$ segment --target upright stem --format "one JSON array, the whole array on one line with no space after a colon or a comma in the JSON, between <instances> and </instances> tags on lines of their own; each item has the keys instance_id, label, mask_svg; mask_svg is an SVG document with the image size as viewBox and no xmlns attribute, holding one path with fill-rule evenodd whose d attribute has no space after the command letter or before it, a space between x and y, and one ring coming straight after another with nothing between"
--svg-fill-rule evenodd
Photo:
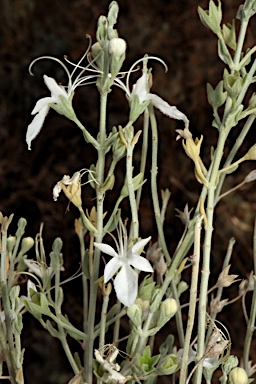
<instances>
[{"instance_id":1,"label":"upright stem","mask_svg":"<svg viewBox=\"0 0 256 384\"><path fill-rule=\"evenodd\" d=\"M230 165L239 149L243 143L245 138L249 131L255 119L255 115L250 115L247 120L240 133L236 140L236 141L231 150L223 166L224 167L226 167ZM219 181L216 192L215 201L216 203L217 201L221 191L224 180L226 175L225 174L221 174L219 180Z\"/></svg>"},{"instance_id":2,"label":"upright stem","mask_svg":"<svg viewBox=\"0 0 256 384\"><path fill-rule=\"evenodd\" d=\"M250 314L249 321L248 321L246 334L244 346L244 350L243 357L244 367L248 375L249 373L249 356L252 338L253 334L255 330L256 308L256 285L254 282L254 286L253 295ZM254 268L254 277L256 274L256 220L255 222L254 229L253 244L253 248Z\"/></svg>"},{"instance_id":3,"label":"upright stem","mask_svg":"<svg viewBox=\"0 0 256 384\"><path fill-rule=\"evenodd\" d=\"M101 243L103 238L103 205L104 195L101 191L101 187L104 181L105 157L106 135L106 117L107 97L107 93L102 93L101 95L99 136L98 143L99 143L98 150L98 158L96 170L96 176L98 183L96 186L97 210L97 227L96 242ZM85 365L85 374L87 384L92 384L93 380L93 364L94 342L94 330L96 306L97 294L98 287L96 281L98 279L100 258L100 250L95 247L94 255L92 276L90 280L90 291L89 308L87 326L88 336L88 340L86 345L84 367Z\"/></svg>"},{"instance_id":4,"label":"upright stem","mask_svg":"<svg viewBox=\"0 0 256 384\"><path fill-rule=\"evenodd\" d=\"M238 40L236 50L233 61L234 61L235 66L238 66L239 62L240 62L242 50L246 34L246 32L248 24L248 20L243 19L241 22L241 26L240 27Z\"/></svg>"},{"instance_id":5,"label":"upright stem","mask_svg":"<svg viewBox=\"0 0 256 384\"><path fill-rule=\"evenodd\" d=\"M12 378L11 381L15 384L17 383L16 378L16 371L17 367L15 363L15 348L12 329L11 310L9 294L7 280L7 232L10 221L5 217L2 223L1 234L2 232L1 241L1 266L0 270L1 286L1 293L5 318L5 322L6 328L2 325L0 328L0 333L1 345L6 356L3 357L6 359L9 373Z\"/></svg>"},{"instance_id":6,"label":"upright stem","mask_svg":"<svg viewBox=\"0 0 256 384\"><path fill-rule=\"evenodd\" d=\"M183 353L180 374L180 379L179 384L186 384L188 362L189 356L189 350L192 332L194 324L197 298L197 291L199 267L200 254L201 236L200 238L201 230L201 224L203 217L202 215L197 218L195 227L194 246L193 262L191 282L189 305L188 317L185 338Z\"/></svg>"},{"instance_id":7,"label":"upright stem","mask_svg":"<svg viewBox=\"0 0 256 384\"><path fill-rule=\"evenodd\" d=\"M57 324L57 325L59 333L59 339L62 345L64 351L69 362L69 363L73 370L75 374L79 373L79 369L72 354L68 344L66 336L67 336L65 331L62 326L58 323ZM60 270L58 270L55 275L55 313L58 318L62 315L61 310L61 305L59 301L59 296L61 291L60 284Z\"/></svg>"},{"instance_id":8,"label":"upright stem","mask_svg":"<svg viewBox=\"0 0 256 384\"><path fill-rule=\"evenodd\" d=\"M148 146L148 140L149 120L149 113L147 107L144 113L143 132L143 139L141 155L140 168L140 172L143 176L143 180L145 171L147 154ZM137 192L136 199L137 205L137 209L139 209L140 201L141 197L142 187L140 187Z\"/></svg>"},{"instance_id":9,"label":"upright stem","mask_svg":"<svg viewBox=\"0 0 256 384\"><path fill-rule=\"evenodd\" d=\"M134 187L133 182L133 171L132 167L133 153L133 144L128 144L127 149L126 165L127 175L127 182L129 194L129 198L132 217L132 221L131 226L133 233L133 238L134 240L138 239L139 235L139 225L138 212L136 202Z\"/></svg>"},{"instance_id":10,"label":"upright stem","mask_svg":"<svg viewBox=\"0 0 256 384\"><path fill-rule=\"evenodd\" d=\"M149 105L150 120L151 124L152 134L152 156L151 179L151 188L153 204L158 233L159 241L160 245L162 249L167 262L169 265L171 262L171 258L166 245L163 229L161 218L161 214L158 195L157 186L157 177L158 169L157 165L158 147L158 134L156 121L153 106Z\"/></svg>"},{"instance_id":11,"label":"upright stem","mask_svg":"<svg viewBox=\"0 0 256 384\"><path fill-rule=\"evenodd\" d=\"M213 163L212 171L209 182L206 215L205 237L203 251L203 257L202 274L200 288L199 303L198 310L199 314L198 319L198 337L197 358L197 362L201 359L204 353L205 336L206 326L206 315L207 297L208 285L210 270L210 261L213 226L214 204L215 191L218 177L218 173L226 139L228 134L224 127L221 129ZM202 363L196 371L194 384L200 384L202 375Z\"/></svg>"}]
</instances>

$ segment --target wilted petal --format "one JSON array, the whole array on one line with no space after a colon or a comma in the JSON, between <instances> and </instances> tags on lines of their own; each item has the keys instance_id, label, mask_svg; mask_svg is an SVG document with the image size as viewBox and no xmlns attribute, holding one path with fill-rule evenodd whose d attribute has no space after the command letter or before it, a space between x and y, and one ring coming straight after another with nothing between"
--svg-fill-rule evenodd
<instances>
[{"instance_id":1,"label":"wilted petal","mask_svg":"<svg viewBox=\"0 0 256 384\"><path fill-rule=\"evenodd\" d=\"M44 80L44 81L50 91L51 91L52 97L55 97L61 95L67 98L68 96L67 92L65 91L64 87L61 86L57 84L57 83L54 78L49 77L46 75L43 76Z\"/></svg>"},{"instance_id":2,"label":"wilted petal","mask_svg":"<svg viewBox=\"0 0 256 384\"><path fill-rule=\"evenodd\" d=\"M149 93L146 97L145 99L147 100L150 99L154 107L158 108L161 112L171 118L177 119L179 120L183 120L186 125L190 124L189 123L189 121L185 115L181 112L174 106L171 106L165 101L160 97L154 94Z\"/></svg>"},{"instance_id":3,"label":"wilted petal","mask_svg":"<svg viewBox=\"0 0 256 384\"><path fill-rule=\"evenodd\" d=\"M61 191L61 186L59 181L54 187L53 190L53 200L56 201L57 201L58 198Z\"/></svg>"},{"instance_id":4,"label":"wilted petal","mask_svg":"<svg viewBox=\"0 0 256 384\"><path fill-rule=\"evenodd\" d=\"M41 129L44 122L45 118L48 113L50 108L48 104L47 104L40 110L29 125L27 131L26 136L26 140L28 147L29 150L31 150L31 143L34 138L38 135Z\"/></svg>"},{"instance_id":5,"label":"wilted petal","mask_svg":"<svg viewBox=\"0 0 256 384\"><path fill-rule=\"evenodd\" d=\"M138 289L138 276L136 272L128 265L124 265L121 270L117 275L114 281L114 286L117 297L120 302L126 306L130 306L133 305L137 297Z\"/></svg>"},{"instance_id":6,"label":"wilted petal","mask_svg":"<svg viewBox=\"0 0 256 384\"><path fill-rule=\"evenodd\" d=\"M107 283L113 276L122 265L122 261L121 263L118 258L112 258L106 265L104 271L104 283Z\"/></svg>"},{"instance_id":7,"label":"wilted petal","mask_svg":"<svg viewBox=\"0 0 256 384\"><path fill-rule=\"evenodd\" d=\"M98 243L94 242L95 247L99 249L104 253L109 255L113 257L117 257L118 259L118 255L114 249L110 246L106 244L102 243Z\"/></svg>"},{"instance_id":8,"label":"wilted petal","mask_svg":"<svg viewBox=\"0 0 256 384\"><path fill-rule=\"evenodd\" d=\"M153 269L148 260L141 256L135 255L133 255L129 257L129 264L133 266L135 268L141 271L148 272L153 272Z\"/></svg>"},{"instance_id":9,"label":"wilted petal","mask_svg":"<svg viewBox=\"0 0 256 384\"><path fill-rule=\"evenodd\" d=\"M133 254L137 254L138 252L143 250L144 246L151 240L151 236L145 239L142 239L135 243L132 248L132 252Z\"/></svg>"}]
</instances>

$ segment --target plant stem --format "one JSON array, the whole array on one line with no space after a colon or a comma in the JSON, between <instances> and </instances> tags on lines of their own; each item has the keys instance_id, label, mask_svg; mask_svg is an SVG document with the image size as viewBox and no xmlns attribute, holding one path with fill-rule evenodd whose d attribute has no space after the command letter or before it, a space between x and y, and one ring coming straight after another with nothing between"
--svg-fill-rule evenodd
<instances>
[{"instance_id":1,"label":"plant stem","mask_svg":"<svg viewBox=\"0 0 256 384\"><path fill-rule=\"evenodd\" d=\"M255 330L256 308L256 285L254 280L254 286L250 315L249 320L247 326L244 348L243 358L244 368L245 369L248 376L249 376L249 356L252 338ZM254 271L254 276L256 276L256 220L254 226L253 247Z\"/></svg>"},{"instance_id":2,"label":"plant stem","mask_svg":"<svg viewBox=\"0 0 256 384\"><path fill-rule=\"evenodd\" d=\"M146 165L146 161L148 148L148 140L149 120L149 113L147 107L144 113L143 128L143 140L141 153L140 168L140 172L142 175L142 179L144 179L145 169ZM136 197L137 207L137 211L139 208L140 203L142 188L142 186L138 189Z\"/></svg>"},{"instance_id":3,"label":"plant stem","mask_svg":"<svg viewBox=\"0 0 256 384\"><path fill-rule=\"evenodd\" d=\"M248 20L243 19L241 22L241 24L239 32L238 40L236 49L233 62L234 62L235 67L238 67L241 57L241 55L245 38L248 24Z\"/></svg>"},{"instance_id":4,"label":"plant stem","mask_svg":"<svg viewBox=\"0 0 256 384\"><path fill-rule=\"evenodd\" d=\"M104 294L104 291L103 293L103 301L101 313L100 329L99 342L99 348L102 348L105 344L105 339L106 325L106 321L107 311L109 300L109 294Z\"/></svg>"},{"instance_id":5,"label":"plant stem","mask_svg":"<svg viewBox=\"0 0 256 384\"><path fill-rule=\"evenodd\" d=\"M88 142L91 143L97 150L99 146L99 143L94 138L86 129L83 125L78 119L76 116L73 120L82 131L85 139L87 143Z\"/></svg>"},{"instance_id":6,"label":"plant stem","mask_svg":"<svg viewBox=\"0 0 256 384\"><path fill-rule=\"evenodd\" d=\"M199 266L200 256L200 248L201 242L200 244L201 236L200 238L201 228L201 223L203 219L203 214L197 218L195 228L194 245L194 249L192 269L191 283L189 305L188 317L187 324L182 360L180 372L180 377L179 384L186 384L187 373L187 369L189 361L189 351L192 332L194 324L195 316L196 305L197 299Z\"/></svg>"},{"instance_id":7,"label":"plant stem","mask_svg":"<svg viewBox=\"0 0 256 384\"><path fill-rule=\"evenodd\" d=\"M204 353L206 318L207 295L210 270L210 261L212 241L213 224L214 206L215 190L218 177L218 173L228 132L224 127L220 131L218 142L213 161L212 171L209 182L207 203L206 216L205 236L204 241L203 254L202 275L201 279L199 300L198 313L199 311L198 320L198 338L197 357L197 361L201 360ZM196 371L194 384L200 384L202 375L202 364L200 364Z\"/></svg>"},{"instance_id":8,"label":"plant stem","mask_svg":"<svg viewBox=\"0 0 256 384\"><path fill-rule=\"evenodd\" d=\"M16 368L13 356L13 353L15 353L15 348L13 338L12 328L11 323L12 323L11 316L11 311L9 295L7 284L7 236L8 222L5 218L1 229L2 236L1 243L1 267L0 271L1 281L1 294L2 298L5 317L6 330L6 334L3 332L5 328L1 327L1 332L2 344L7 354L6 358L8 367L9 373L12 377L13 382L16 383L15 377L16 375ZM3 342L3 337L5 337L7 342Z\"/></svg>"},{"instance_id":9,"label":"plant stem","mask_svg":"<svg viewBox=\"0 0 256 384\"><path fill-rule=\"evenodd\" d=\"M157 165L158 147L158 138L157 125L153 107L152 105L149 105L149 110L150 120L152 132L152 155L151 178L151 188L153 204L159 239L159 243L166 259L167 264L170 265L171 261L171 257L168 251L165 240L162 223L161 218L161 214L158 195L157 188L157 175L158 169Z\"/></svg>"},{"instance_id":10,"label":"plant stem","mask_svg":"<svg viewBox=\"0 0 256 384\"><path fill-rule=\"evenodd\" d=\"M133 236L134 242L139 236L139 225L138 212L136 203L134 187L133 182L133 169L132 165L133 155L133 144L128 143L127 148L126 166L127 174L127 182L129 194L129 199L132 217L132 221L131 226L133 232Z\"/></svg>"},{"instance_id":11,"label":"plant stem","mask_svg":"<svg viewBox=\"0 0 256 384\"><path fill-rule=\"evenodd\" d=\"M255 115L251 115L247 120L242 129L239 135L226 160L224 164L224 168L230 165L239 149L243 143L245 138L249 131L255 119ZM215 204L217 204L218 200L226 174L220 174L219 182L216 190L215 199Z\"/></svg>"},{"instance_id":12,"label":"plant stem","mask_svg":"<svg viewBox=\"0 0 256 384\"><path fill-rule=\"evenodd\" d=\"M98 149L98 158L96 170L96 178L98 182L96 186L97 208L97 229L96 242L101 243L103 238L103 204L104 196L101 191L101 187L104 181L106 135L106 119L107 93L101 93L100 114L100 119ZM96 310L96 303L98 286L96 282L99 274L100 252L99 248L95 248L93 264L93 273L90 282L90 291L89 308L87 325L88 335L88 339L84 356L85 377L88 384L92 384L93 380L93 363L94 341L94 329Z\"/></svg>"}]
</instances>

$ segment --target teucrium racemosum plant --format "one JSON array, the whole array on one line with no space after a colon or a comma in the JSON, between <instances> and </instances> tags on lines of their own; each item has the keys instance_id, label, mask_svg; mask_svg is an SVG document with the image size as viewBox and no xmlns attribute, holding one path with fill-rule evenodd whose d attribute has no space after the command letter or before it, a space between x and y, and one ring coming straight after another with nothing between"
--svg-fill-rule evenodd
<instances>
[{"instance_id":1,"label":"teucrium racemosum plant","mask_svg":"<svg viewBox=\"0 0 256 384\"><path fill-rule=\"evenodd\" d=\"M227 176L237 170L239 164L246 160L252 161L256 159L255 143L251 143L246 151L235 157L255 119L256 108L255 94L245 97L255 79L256 63L253 59L254 48L244 49L245 34L249 19L256 13L255 1L246 0L236 13L240 25L222 23L222 2L210 0L208 11L199 8L200 20L218 37L218 55L226 67L223 72L223 79L216 85L207 85L207 98L213 109L213 127L194 134L186 114L159 96L153 83L153 72L149 65L153 59L168 69L165 62L157 57L145 55L133 64L127 72L122 70L127 50L127 41L117 31L118 4L114 1L110 3L107 16L99 16L95 41L88 36L88 48L79 61L74 64L66 55L63 61L50 56L42 56L31 63L30 69L42 59L50 59L62 67L67 77L67 84L60 84L48 74L43 74L43 80L51 95L38 100L32 112L34 117L27 130L28 148L40 132L51 109L72 121L82 132L81 143L86 150L91 145L96 156L95 164L85 154L83 170L67 170L65 175L61 175L53 188L53 200L57 201L62 191L68 201L67 205L78 213L74 229L79 240L81 259L77 273L63 282L61 278L65 262L62 253L62 239L56 238L48 259L42 239L42 226L36 238L34 257L26 254L33 244L30 237L21 241L25 226L23 221L19 222L16 234L7 238L7 231L12 218L1 218L1 285L0 344L13 384L23 384L22 365L24 352L20 346L20 334L22 327L22 313L29 311L51 335L59 340L74 374L73 383L156 383L161 375L173 375L180 370L176 378L182 384L187 384L192 376L195 384L202 384L202 375L209 384L217 368L222 370L222 384L246 382L253 373L253 366L249 359L250 347L256 318L255 270L251 273L251 277L240 284L238 295L232 300L222 297L223 290L236 283L238 275L232 274L231 258L234 240L230 239L226 256L218 255L222 265L215 283L209 287L209 277L212 266L211 260L214 256L213 231L215 208L221 199L244 184L255 180L253 170L240 184L222 194L222 187ZM158 139L159 131L156 114L160 113L176 121L178 136L181 140L181 148L193 163L195 179L203 188L193 210L190 200L183 211L176 209L185 228L178 243L172 255L169 244L177 240L166 236L165 227L166 211L171 194L167 188L159 194L158 185ZM253 297L249 314L243 306L247 326L242 368L238 368L238 359L230 354L230 338L224 320L221 324L216 318L224 307L245 296L252 291ZM99 118L90 134L86 124L78 119L73 102L75 93L84 85L97 88L99 95ZM62 284L74 278L81 278L83 295L83 322L76 328L63 311L65 297ZM123 92L123 103L128 103L129 111L122 124L117 121L114 127L109 126L108 99L118 86ZM150 233L145 229L143 213L140 208L146 182L149 187L156 227ZM218 138L210 153L205 153L204 146L211 129L217 131ZM21 275L26 279L27 295L20 295L18 282ZM86 191L90 188L94 193L93 206L89 211ZM71 337L78 341L79 352L74 354L69 342ZM231 130L235 140L230 150L226 144ZM114 204L109 204L109 191L115 194ZM184 303L183 294L189 287L188 303ZM163 328L166 340L161 343L159 336ZM145 177L147 165L150 169L149 182ZM254 262L256 266L256 248L254 243Z\"/></svg>"}]
</instances>

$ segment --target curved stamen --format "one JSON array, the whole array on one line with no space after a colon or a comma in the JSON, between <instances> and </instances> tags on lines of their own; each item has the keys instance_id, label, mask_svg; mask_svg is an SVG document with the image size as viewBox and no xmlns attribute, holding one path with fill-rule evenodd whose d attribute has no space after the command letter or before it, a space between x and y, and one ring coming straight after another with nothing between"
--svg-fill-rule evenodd
<instances>
[{"instance_id":1,"label":"curved stamen","mask_svg":"<svg viewBox=\"0 0 256 384\"><path fill-rule=\"evenodd\" d=\"M169 71L167 66L163 60L157 57L153 56L147 56L138 60L133 64L128 72L126 79L126 88L128 92L127 92L129 97L131 96L131 92L129 86L129 82L130 76L135 65L136 66L138 63L153 59L154 60L156 60L163 64L164 68L165 68L165 72Z\"/></svg>"},{"instance_id":2,"label":"curved stamen","mask_svg":"<svg viewBox=\"0 0 256 384\"><path fill-rule=\"evenodd\" d=\"M76 70L80 65L81 63L88 54L88 53L90 50L92 44L92 40L90 35L86 35L86 37L89 41L88 47L86 51L81 58L75 67L71 74L71 78L72 78ZM86 69L86 68L87 67L83 68Z\"/></svg>"},{"instance_id":3,"label":"curved stamen","mask_svg":"<svg viewBox=\"0 0 256 384\"><path fill-rule=\"evenodd\" d=\"M37 61L45 59L49 59L55 61L61 65L64 69L68 76L69 81L68 82L69 86L68 84L69 89L72 85L72 79L70 73L68 69L62 61L57 58L50 56L42 56L33 60L29 67L29 71L30 75L34 76L34 75L31 69L32 69L32 67Z\"/></svg>"}]
</instances>

